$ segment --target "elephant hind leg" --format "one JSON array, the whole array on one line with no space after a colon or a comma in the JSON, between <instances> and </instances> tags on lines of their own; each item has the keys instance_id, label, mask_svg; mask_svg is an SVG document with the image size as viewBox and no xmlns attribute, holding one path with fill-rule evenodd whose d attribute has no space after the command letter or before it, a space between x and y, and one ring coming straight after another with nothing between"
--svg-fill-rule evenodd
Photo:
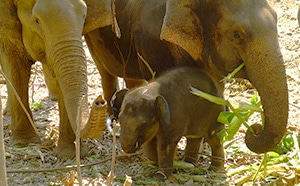
<instances>
[{"instance_id":1,"label":"elephant hind leg","mask_svg":"<svg viewBox=\"0 0 300 186\"><path fill-rule=\"evenodd\" d=\"M198 158L200 143L201 143L201 138L194 138L196 139L191 138L187 138L187 145L185 149L185 157L184 159L186 162L193 163L197 162Z\"/></svg>"},{"instance_id":2,"label":"elephant hind leg","mask_svg":"<svg viewBox=\"0 0 300 186\"><path fill-rule=\"evenodd\" d=\"M129 89L135 88L146 84L147 82L146 80L142 79L134 79L124 78L126 83L126 87Z\"/></svg>"},{"instance_id":3,"label":"elephant hind leg","mask_svg":"<svg viewBox=\"0 0 300 186\"><path fill-rule=\"evenodd\" d=\"M111 102L112 97L114 94L119 88L118 79L117 77L112 75L107 71L103 69L99 69L99 70L101 77L101 81L104 94L104 99L109 103L107 106L107 113L109 117L113 118L114 116L113 110L110 104Z\"/></svg>"},{"instance_id":4,"label":"elephant hind leg","mask_svg":"<svg viewBox=\"0 0 300 186\"><path fill-rule=\"evenodd\" d=\"M224 149L222 144L220 144L220 140L215 133L213 136L212 136L208 139L206 139L212 150L212 158L211 162L210 169L217 171L224 171Z\"/></svg>"}]
</instances>

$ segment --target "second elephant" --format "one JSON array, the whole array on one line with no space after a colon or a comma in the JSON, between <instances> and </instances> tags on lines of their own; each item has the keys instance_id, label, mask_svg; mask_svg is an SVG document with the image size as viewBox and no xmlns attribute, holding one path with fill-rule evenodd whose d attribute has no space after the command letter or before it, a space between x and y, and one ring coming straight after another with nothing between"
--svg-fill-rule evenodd
<instances>
[{"instance_id":1,"label":"second elephant","mask_svg":"<svg viewBox=\"0 0 300 186\"><path fill-rule=\"evenodd\" d=\"M257 153L261 153L269 151L280 141L286 130L288 114L288 95L287 82L284 63L278 42L277 21L276 13L269 4L267 0L207 0L203 1L195 0L115 0L115 8L116 16L121 32L121 38L117 38L113 32L111 26L104 27L95 29L85 35L88 46L100 72L105 99L109 102L116 89L117 76L129 79L152 79L151 69L158 75L176 66L197 66L209 73L218 81L231 72L242 63L246 66L235 76L249 80L258 91L261 98L265 116L264 126L255 131L256 134L248 133L246 143L249 149Z\"/></svg>"},{"instance_id":2,"label":"second elephant","mask_svg":"<svg viewBox=\"0 0 300 186\"><path fill-rule=\"evenodd\" d=\"M224 155L223 148L217 135L217 132L222 129L224 125L217 122L217 118L220 112L224 110L224 107L210 102L193 94L189 91L191 86L215 96L222 96L221 92L216 86L212 78L202 71L194 68L185 67L172 70L146 85L140 87L128 92L124 95L119 117L121 129L120 140L122 148L126 153L132 153L136 151L138 147L142 146L146 157L158 164L159 169L163 171L163 175L159 170L154 176L160 179L165 179L172 174L173 161L176 145L182 136L187 136L187 146L185 152L185 160L189 162L196 162L199 148L202 137L208 142L212 149L212 160L211 167L215 169L224 169Z\"/></svg>"}]
</instances>

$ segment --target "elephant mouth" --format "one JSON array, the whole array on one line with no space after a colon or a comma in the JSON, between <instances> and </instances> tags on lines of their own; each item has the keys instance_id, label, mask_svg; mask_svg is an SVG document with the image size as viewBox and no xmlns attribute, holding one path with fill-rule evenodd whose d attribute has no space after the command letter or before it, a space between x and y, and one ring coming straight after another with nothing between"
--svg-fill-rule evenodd
<instances>
[{"instance_id":1,"label":"elephant mouth","mask_svg":"<svg viewBox=\"0 0 300 186\"><path fill-rule=\"evenodd\" d=\"M136 145L134 145L129 148L122 148L125 153L134 153L139 149L139 145L137 141L135 144Z\"/></svg>"}]
</instances>

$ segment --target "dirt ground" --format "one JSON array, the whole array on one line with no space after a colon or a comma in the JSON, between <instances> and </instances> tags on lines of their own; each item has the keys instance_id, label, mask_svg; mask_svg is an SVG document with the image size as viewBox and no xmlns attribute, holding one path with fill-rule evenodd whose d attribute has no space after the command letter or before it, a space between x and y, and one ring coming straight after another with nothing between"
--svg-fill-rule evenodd
<instances>
[{"instance_id":1,"label":"dirt ground","mask_svg":"<svg viewBox=\"0 0 300 186\"><path fill-rule=\"evenodd\" d=\"M29 90L35 122L40 135L42 138L42 144L38 145L31 145L27 147L13 147L8 145L9 137L10 118L9 114L4 115L4 137L6 153L8 185L78 185L76 170L71 167L75 164L75 160L68 160L60 159L55 156L54 151L58 137L58 123L59 119L57 102L49 100L48 94L42 73L41 65L38 62L32 69L32 76ZM226 167L227 173L223 174L211 172L201 168L193 169L183 169L179 168L173 181L157 182L151 179L149 176L156 168L139 153L129 156L122 154L119 142L116 143L117 155L117 160L114 168L115 172L115 178L114 185L121 185L125 180L126 175L132 177L135 185L235 185L238 179L242 178L245 174L229 174L230 170L233 166L238 166L242 167L246 165L258 164L262 157L251 153L231 154L231 148L226 149L227 156L226 163ZM300 31L297 20L297 6L300 2L299 0L269 0L270 4L274 7L278 15L278 31L281 48L285 63L288 81L289 93L289 113L288 130L300 134L300 61L299 57L300 37ZM105 185L105 182L111 169L112 148L113 144L111 134L107 129L101 139L86 139L83 144L89 148L89 154L85 159L81 160L82 168L82 176L84 185ZM89 99L90 105L98 95L102 93L100 76L91 58L87 49L86 49L88 61ZM234 103L241 100L248 100L254 92L251 88L244 91L243 86L231 85L227 85L226 95L228 99ZM6 84L0 84L3 107L5 107L7 96ZM233 144L243 147L243 141L239 138L244 134L242 129L235 139ZM199 163L199 166L207 166L208 162L209 152L202 152L206 154ZM270 183L266 180L262 180L257 182L247 181L246 185L266 185ZM178 150L178 156L180 157L181 150ZM181 181L176 184L176 179ZM185 176L190 174L194 176Z\"/></svg>"}]
</instances>

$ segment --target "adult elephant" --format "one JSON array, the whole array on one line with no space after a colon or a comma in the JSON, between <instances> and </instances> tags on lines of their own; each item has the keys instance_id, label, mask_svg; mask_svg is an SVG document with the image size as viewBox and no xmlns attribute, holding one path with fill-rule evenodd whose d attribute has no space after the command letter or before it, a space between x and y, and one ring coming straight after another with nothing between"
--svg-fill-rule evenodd
<instances>
[{"instance_id":1,"label":"adult elephant","mask_svg":"<svg viewBox=\"0 0 300 186\"><path fill-rule=\"evenodd\" d=\"M151 79L150 68L158 74L174 66L193 65L204 69L215 76L219 80L244 62L245 66L236 76L249 79L260 93L265 115L265 125L263 130L257 123L254 127L256 134L247 133L246 142L249 149L257 153L262 153L270 150L280 141L286 129L288 114L288 98L287 83L282 55L278 44L277 23L277 16L266 0L241 0L237 1L227 0L209 0L205 1L191 0L115 0L115 14L121 31L121 38L117 38L113 32L111 26L95 29L85 35L88 46L101 74L105 98L109 101L116 88L116 76L123 77L127 79Z\"/></svg>"},{"instance_id":2,"label":"adult elephant","mask_svg":"<svg viewBox=\"0 0 300 186\"><path fill-rule=\"evenodd\" d=\"M28 102L28 88L31 66L36 60L42 62L48 85L56 95L59 103L60 121L58 146L57 150L58 156L73 157L75 154L75 148L74 144L76 127L80 125L82 132L82 136L95 136L99 135L90 131L95 131L93 127L97 127L95 118L90 118L91 122L87 122L89 113L84 114L83 109L88 113L87 99L87 65L82 43L82 34L95 28L111 24L111 15L109 10L110 6L110 1L96 0L88 0L89 9L83 0L29 0L25 1L17 0L1 0L0 3L0 58L1 66L4 72L20 97L30 116L31 117L27 117L14 94L12 87L8 85L8 95L11 111L11 144L32 143L41 142L37 132L30 123L29 118L32 117ZM101 13L101 19L92 17L96 14L95 10L102 11L96 6L107 7ZM95 106L99 105L102 101L98 101Z\"/></svg>"}]
</instances>

